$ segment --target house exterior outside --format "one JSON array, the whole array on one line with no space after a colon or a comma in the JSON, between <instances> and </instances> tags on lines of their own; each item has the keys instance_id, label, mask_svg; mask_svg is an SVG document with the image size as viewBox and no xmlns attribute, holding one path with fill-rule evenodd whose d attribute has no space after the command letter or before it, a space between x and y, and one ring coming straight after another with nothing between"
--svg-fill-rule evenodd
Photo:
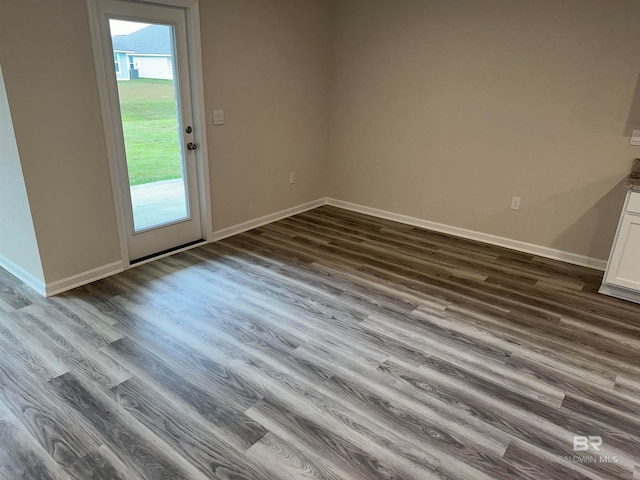
<instances>
[{"instance_id":1,"label":"house exterior outside","mask_svg":"<svg viewBox=\"0 0 640 480\"><path fill-rule=\"evenodd\" d=\"M164 79L170 80L174 79L172 26L154 24L127 35L117 35L112 37L112 43L116 76L118 80L127 80L139 78Z\"/></svg>"},{"instance_id":2,"label":"house exterior outside","mask_svg":"<svg viewBox=\"0 0 640 480\"><path fill-rule=\"evenodd\" d=\"M114 59L115 69L117 80L129 80L130 78L129 65L128 56L134 52L116 50L114 45Z\"/></svg>"}]
</instances>

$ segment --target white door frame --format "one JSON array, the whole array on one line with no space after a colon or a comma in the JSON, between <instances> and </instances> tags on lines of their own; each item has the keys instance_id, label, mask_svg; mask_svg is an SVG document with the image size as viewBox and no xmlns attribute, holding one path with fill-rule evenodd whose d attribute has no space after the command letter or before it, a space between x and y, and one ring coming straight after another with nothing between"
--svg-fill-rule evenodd
<instances>
[{"instance_id":1,"label":"white door frame","mask_svg":"<svg viewBox=\"0 0 640 480\"><path fill-rule=\"evenodd\" d=\"M125 0L134 3L143 3L185 8L186 15L189 73L191 86L193 109L193 118L198 128L194 128L194 140L199 148L195 151L197 172L202 232L202 238L211 242L210 233L212 229L211 199L206 126L206 115L204 103L204 89L200 29L199 0L147 0L143 1ZM127 209L123 202L122 193L124 186L120 178L118 156L119 147L113 125L113 119L117 118L112 110L108 86L109 74L102 44L100 25L102 21L99 14L98 5L99 0L87 0L87 6L95 70L101 109L112 192L115 210L122 264L122 268L125 269L145 263L144 261L130 265L126 216Z\"/></svg>"}]
</instances>

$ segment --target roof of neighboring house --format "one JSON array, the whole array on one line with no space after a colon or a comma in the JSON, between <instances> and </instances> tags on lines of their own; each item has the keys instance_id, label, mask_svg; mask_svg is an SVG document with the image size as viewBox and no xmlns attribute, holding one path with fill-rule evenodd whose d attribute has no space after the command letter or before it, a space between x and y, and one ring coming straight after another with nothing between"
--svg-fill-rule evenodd
<instances>
[{"instance_id":1,"label":"roof of neighboring house","mask_svg":"<svg viewBox=\"0 0 640 480\"><path fill-rule=\"evenodd\" d=\"M114 36L112 39L112 43L113 51L116 52L132 52L134 51L129 49L118 40Z\"/></svg>"},{"instance_id":2,"label":"roof of neighboring house","mask_svg":"<svg viewBox=\"0 0 640 480\"><path fill-rule=\"evenodd\" d=\"M151 25L135 32L125 35L117 35L112 37L112 45L114 51L120 51L133 52L137 54L145 54L168 55L172 55L172 27L164 25Z\"/></svg>"}]
</instances>

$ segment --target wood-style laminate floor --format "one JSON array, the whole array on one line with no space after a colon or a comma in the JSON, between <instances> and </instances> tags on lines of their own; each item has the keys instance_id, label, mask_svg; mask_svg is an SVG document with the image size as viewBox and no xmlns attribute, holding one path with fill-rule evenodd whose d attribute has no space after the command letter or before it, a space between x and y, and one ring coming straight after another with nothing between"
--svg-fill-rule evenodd
<instances>
[{"instance_id":1,"label":"wood-style laminate floor","mask_svg":"<svg viewBox=\"0 0 640 480\"><path fill-rule=\"evenodd\" d=\"M54 298L42 299L8 274L0 272L0 480L291 479L640 479L640 306L596 294L602 273L324 206L223 241L153 262ZM589 451L574 451L574 436L591 436Z\"/></svg>"}]
</instances>

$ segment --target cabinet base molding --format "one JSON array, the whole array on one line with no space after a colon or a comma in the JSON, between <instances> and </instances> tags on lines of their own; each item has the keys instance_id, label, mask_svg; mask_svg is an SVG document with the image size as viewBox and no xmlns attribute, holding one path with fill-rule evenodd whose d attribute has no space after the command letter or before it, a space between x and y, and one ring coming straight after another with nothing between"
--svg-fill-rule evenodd
<instances>
[{"instance_id":1,"label":"cabinet base molding","mask_svg":"<svg viewBox=\"0 0 640 480\"><path fill-rule=\"evenodd\" d=\"M633 291L628 289L608 284L602 284L599 290L599 293L607 295L613 297L621 299L640 304L640 292Z\"/></svg>"},{"instance_id":2,"label":"cabinet base molding","mask_svg":"<svg viewBox=\"0 0 640 480\"><path fill-rule=\"evenodd\" d=\"M640 191L628 190L607 266L601 287L599 292L608 295L640 304L640 253Z\"/></svg>"}]
</instances>

